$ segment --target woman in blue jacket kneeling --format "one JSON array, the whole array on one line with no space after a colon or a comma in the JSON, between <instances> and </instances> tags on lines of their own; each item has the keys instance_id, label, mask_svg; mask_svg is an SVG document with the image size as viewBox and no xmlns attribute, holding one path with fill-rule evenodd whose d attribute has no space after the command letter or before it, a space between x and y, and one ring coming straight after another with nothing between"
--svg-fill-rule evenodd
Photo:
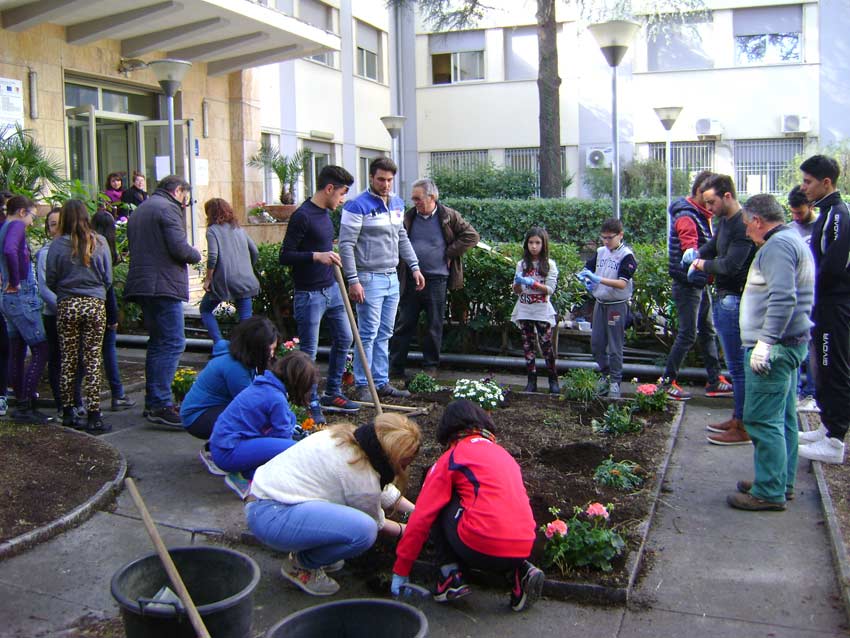
<instances>
[{"instance_id":1,"label":"woman in blue jacket kneeling","mask_svg":"<svg viewBox=\"0 0 850 638\"><path fill-rule=\"evenodd\" d=\"M300 351L293 351L278 360L268 370L255 378L251 385L238 394L217 419L210 440L210 449L215 465L229 473L224 481L243 499L247 496L253 471L295 443L292 436L298 420L288 404L290 400L305 407L309 402L313 385L318 382L319 377L317 368L308 355Z\"/></svg>"}]
</instances>

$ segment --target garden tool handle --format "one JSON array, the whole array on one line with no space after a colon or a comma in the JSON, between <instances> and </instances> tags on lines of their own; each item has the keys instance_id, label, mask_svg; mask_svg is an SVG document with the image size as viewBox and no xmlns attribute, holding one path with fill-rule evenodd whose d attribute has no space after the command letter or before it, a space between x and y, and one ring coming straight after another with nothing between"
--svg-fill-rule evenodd
<instances>
[{"instance_id":1,"label":"garden tool handle","mask_svg":"<svg viewBox=\"0 0 850 638\"><path fill-rule=\"evenodd\" d=\"M351 327L353 336L360 359L363 365L369 389L372 396L373 402L377 415L381 415L383 411L371 372L370 366L367 361L350 301L348 297L344 280L341 269L338 265L334 264L334 271L341 295Z\"/></svg>"},{"instance_id":2,"label":"garden tool handle","mask_svg":"<svg viewBox=\"0 0 850 638\"><path fill-rule=\"evenodd\" d=\"M133 478L125 478L125 484L134 502L142 517L143 522L169 578L187 612L190 621L198 638L211 638L209 633L184 583L159 534L143 500L135 485Z\"/></svg>"}]
</instances>

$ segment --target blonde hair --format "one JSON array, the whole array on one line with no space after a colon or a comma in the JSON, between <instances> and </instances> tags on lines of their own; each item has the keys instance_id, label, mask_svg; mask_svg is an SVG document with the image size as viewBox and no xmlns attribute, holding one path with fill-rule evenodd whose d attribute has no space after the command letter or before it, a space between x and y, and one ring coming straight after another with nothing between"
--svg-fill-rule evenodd
<instances>
[{"instance_id":1,"label":"blonde hair","mask_svg":"<svg viewBox=\"0 0 850 638\"><path fill-rule=\"evenodd\" d=\"M374 423L376 435L387 458L395 474L395 478L393 482L400 491L404 493L408 480L407 468L402 466L402 461L412 459L417 455L421 441L421 431L416 423L402 415L385 413L376 417ZM329 428L331 435L338 441L338 445L347 445L357 453L351 464L369 463L368 457L357 442L354 436L356 426L348 423L342 423Z\"/></svg>"}]
</instances>

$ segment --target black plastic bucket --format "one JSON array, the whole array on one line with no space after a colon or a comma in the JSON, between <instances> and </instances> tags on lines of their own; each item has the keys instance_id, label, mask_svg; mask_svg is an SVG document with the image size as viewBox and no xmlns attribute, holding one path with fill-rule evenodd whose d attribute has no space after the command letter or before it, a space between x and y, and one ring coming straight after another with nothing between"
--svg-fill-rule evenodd
<instances>
[{"instance_id":1,"label":"black plastic bucket","mask_svg":"<svg viewBox=\"0 0 850 638\"><path fill-rule=\"evenodd\" d=\"M374 599L350 599L322 604L300 611L285 618L273 627L265 634L265 638L423 638L428 634L428 620L421 611L407 604L392 600Z\"/></svg>"},{"instance_id":2,"label":"black plastic bucket","mask_svg":"<svg viewBox=\"0 0 850 638\"><path fill-rule=\"evenodd\" d=\"M224 548L196 546L168 550L183 581L205 624L213 638L245 638L250 635L253 609L253 593L260 579L260 568L254 560L239 552ZM120 606L127 638L195 638L195 633L185 611L158 605L152 608L149 602L164 585L171 585L158 555L154 553L129 563L117 571L111 580L111 593Z\"/></svg>"}]
</instances>

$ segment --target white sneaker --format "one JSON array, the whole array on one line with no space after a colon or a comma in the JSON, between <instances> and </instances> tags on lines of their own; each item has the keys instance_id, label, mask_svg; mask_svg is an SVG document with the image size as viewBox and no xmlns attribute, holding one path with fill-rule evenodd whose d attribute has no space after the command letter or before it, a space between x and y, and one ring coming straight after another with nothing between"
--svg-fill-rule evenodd
<instances>
[{"instance_id":1,"label":"white sneaker","mask_svg":"<svg viewBox=\"0 0 850 638\"><path fill-rule=\"evenodd\" d=\"M295 556L291 554L282 561L281 572L282 576L294 584L307 593L316 596L329 596L335 594L340 588L339 584L333 579L327 576L323 569L307 569L300 566Z\"/></svg>"},{"instance_id":2,"label":"white sneaker","mask_svg":"<svg viewBox=\"0 0 850 638\"><path fill-rule=\"evenodd\" d=\"M808 395L798 400L797 409L798 412L810 412L819 413L820 411L815 400L811 395Z\"/></svg>"},{"instance_id":3,"label":"white sneaker","mask_svg":"<svg viewBox=\"0 0 850 638\"><path fill-rule=\"evenodd\" d=\"M614 399L618 399L621 397L620 384L617 382L613 382L609 384L608 393L608 398Z\"/></svg>"},{"instance_id":4,"label":"white sneaker","mask_svg":"<svg viewBox=\"0 0 850 638\"><path fill-rule=\"evenodd\" d=\"M813 430L799 433L798 438L798 445L802 446L811 444L823 439L828 435L825 426L821 425L815 430Z\"/></svg>"},{"instance_id":5,"label":"white sneaker","mask_svg":"<svg viewBox=\"0 0 850 638\"><path fill-rule=\"evenodd\" d=\"M824 463L837 464L843 463L845 452L845 446L843 442L835 438L827 437L808 445L799 447L798 452L799 456L814 461L819 461Z\"/></svg>"},{"instance_id":6,"label":"white sneaker","mask_svg":"<svg viewBox=\"0 0 850 638\"><path fill-rule=\"evenodd\" d=\"M211 452L205 445L199 452L199 457L211 474L219 476L225 476L229 474L217 466L212 457Z\"/></svg>"},{"instance_id":7,"label":"white sneaker","mask_svg":"<svg viewBox=\"0 0 850 638\"><path fill-rule=\"evenodd\" d=\"M0 396L0 416L6 416L8 409L7 398L4 396Z\"/></svg>"}]
</instances>

